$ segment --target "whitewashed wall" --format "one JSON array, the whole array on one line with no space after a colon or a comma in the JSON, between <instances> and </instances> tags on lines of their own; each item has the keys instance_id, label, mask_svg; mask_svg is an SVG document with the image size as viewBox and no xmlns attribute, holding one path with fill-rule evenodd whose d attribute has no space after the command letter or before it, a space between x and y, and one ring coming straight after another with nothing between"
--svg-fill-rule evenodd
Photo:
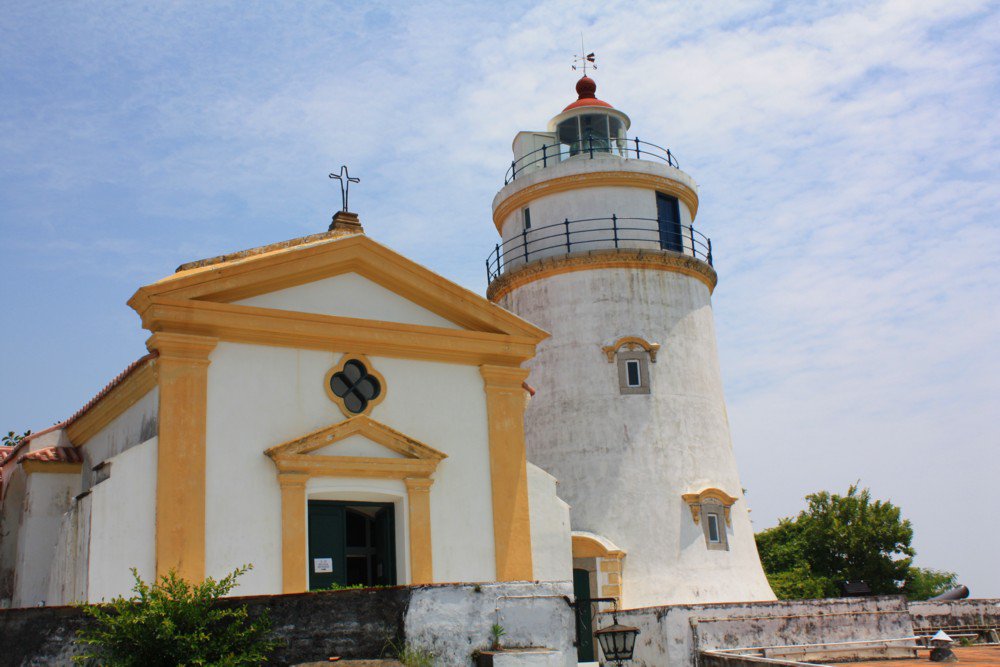
<instances>
[{"instance_id":1,"label":"whitewashed wall","mask_svg":"<svg viewBox=\"0 0 1000 667\"><path fill-rule=\"evenodd\" d=\"M501 305L553 334L539 345L536 358L529 362L532 383L538 390L525 413L529 458L560 480L560 494L571 506L572 529L593 532L610 539L627 552L623 573L625 607L670 603L774 599L760 565L733 453L722 387L709 291L702 281L672 272L625 269L603 269L554 275L520 287L502 299ZM609 363L601 348L624 336L637 336L661 345L656 362L649 365L652 394L621 395L616 363ZM681 494L700 491L703 487L717 487L739 498L732 510L732 527L727 528L730 551L708 551L701 526L695 524Z\"/></svg>"},{"instance_id":2,"label":"whitewashed wall","mask_svg":"<svg viewBox=\"0 0 1000 667\"><path fill-rule=\"evenodd\" d=\"M540 581L572 581L572 551L569 510L569 505L558 497L558 483L555 477L530 462L527 466L534 579Z\"/></svg>"},{"instance_id":3,"label":"whitewashed wall","mask_svg":"<svg viewBox=\"0 0 1000 667\"><path fill-rule=\"evenodd\" d=\"M114 419L86 442L81 449L84 459L83 469L84 489L89 488L95 478L93 467L104 461L109 460L128 449L156 436L158 432L159 387L154 387L150 391Z\"/></svg>"},{"instance_id":4,"label":"whitewashed wall","mask_svg":"<svg viewBox=\"0 0 1000 667\"><path fill-rule=\"evenodd\" d=\"M210 356L207 443L207 525L206 568L209 575L218 576L243 563L253 563L255 569L242 580L239 594L277 593L281 589L280 496L275 467L263 452L268 448L346 419L324 390L324 374L341 359L342 353L225 343L220 343ZM372 418L449 455L439 466L431 492L434 573L435 581L480 581L495 578L485 391L478 367L372 356L371 363L386 378L385 398L371 413ZM312 482L306 491L317 499L358 490L358 480L329 480ZM407 519L402 484L377 490L397 501L397 527ZM404 557L407 539L397 531L397 542ZM286 308L295 309L292 299L281 302Z\"/></svg>"},{"instance_id":5,"label":"whitewashed wall","mask_svg":"<svg viewBox=\"0 0 1000 667\"><path fill-rule=\"evenodd\" d=\"M79 488L79 475L75 473L55 473L35 472L27 476L26 491L17 546L12 607L28 607L46 603L49 586L49 570L52 556L58 542L62 516L69 508Z\"/></svg>"},{"instance_id":6,"label":"whitewashed wall","mask_svg":"<svg viewBox=\"0 0 1000 667\"><path fill-rule=\"evenodd\" d=\"M157 438L152 438L111 458L110 476L92 487L90 497L90 536L88 601L93 602L109 600L115 596L128 594L133 584L130 568L134 567L145 581L152 581L155 576L156 468L158 444Z\"/></svg>"}]
</instances>

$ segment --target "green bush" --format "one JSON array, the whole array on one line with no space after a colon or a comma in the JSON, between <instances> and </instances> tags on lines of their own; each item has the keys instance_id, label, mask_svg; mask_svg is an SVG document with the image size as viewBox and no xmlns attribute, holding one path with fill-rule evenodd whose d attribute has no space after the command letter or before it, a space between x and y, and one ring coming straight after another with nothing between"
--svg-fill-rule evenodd
<instances>
[{"instance_id":1,"label":"green bush","mask_svg":"<svg viewBox=\"0 0 1000 667\"><path fill-rule=\"evenodd\" d=\"M77 663L105 665L109 667L153 667L198 666L231 667L262 664L279 643L269 639L270 621L266 615L251 619L246 606L222 607L216 603L235 587L237 579L252 567L248 565L237 569L219 581L209 578L200 583L187 582L173 571L151 585L143 582L133 567L132 572L135 582L131 598L117 597L106 605L84 606L83 610L93 621L78 633L78 642L85 651L74 659Z\"/></svg>"}]
</instances>

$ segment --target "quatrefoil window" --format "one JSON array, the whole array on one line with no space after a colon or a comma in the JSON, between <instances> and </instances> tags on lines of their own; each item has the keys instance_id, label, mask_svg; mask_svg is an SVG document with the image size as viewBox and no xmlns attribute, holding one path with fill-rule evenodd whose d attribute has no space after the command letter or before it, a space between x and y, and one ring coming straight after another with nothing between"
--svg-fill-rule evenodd
<instances>
[{"instance_id":1,"label":"quatrefoil window","mask_svg":"<svg viewBox=\"0 0 1000 667\"><path fill-rule=\"evenodd\" d=\"M329 371L326 377L326 388L328 396L336 403L347 416L367 414L373 406L379 402L384 395L385 390L384 379L373 369L369 360L360 355L345 355L340 364Z\"/></svg>"}]
</instances>

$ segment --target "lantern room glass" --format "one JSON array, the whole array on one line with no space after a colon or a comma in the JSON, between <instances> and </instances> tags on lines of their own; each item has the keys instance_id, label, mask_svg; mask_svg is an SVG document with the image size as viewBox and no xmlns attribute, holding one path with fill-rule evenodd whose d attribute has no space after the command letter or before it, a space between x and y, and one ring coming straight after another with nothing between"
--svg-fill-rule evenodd
<instances>
[{"instance_id":1,"label":"lantern room glass","mask_svg":"<svg viewBox=\"0 0 1000 667\"><path fill-rule=\"evenodd\" d=\"M603 113L579 114L557 124L557 138L561 145L563 154L570 157L584 153L597 152L624 155L626 138L624 124L619 118Z\"/></svg>"}]
</instances>

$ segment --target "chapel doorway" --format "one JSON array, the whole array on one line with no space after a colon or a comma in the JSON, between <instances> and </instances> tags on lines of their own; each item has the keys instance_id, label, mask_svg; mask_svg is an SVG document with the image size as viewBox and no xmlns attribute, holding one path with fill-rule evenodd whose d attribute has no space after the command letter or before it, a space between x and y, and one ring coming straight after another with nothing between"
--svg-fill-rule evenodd
<instances>
[{"instance_id":1,"label":"chapel doorway","mask_svg":"<svg viewBox=\"0 0 1000 667\"><path fill-rule=\"evenodd\" d=\"M576 612L576 633L578 662L593 662L595 658L593 639L593 609L591 601L591 573L588 569L574 568L573 573L574 595L577 601Z\"/></svg>"},{"instance_id":2,"label":"chapel doorway","mask_svg":"<svg viewBox=\"0 0 1000 667\"><path fill-rule=\"evenodd\" d=\"M308 546L309 590L329 589L333 586L355 586L396 585L396 580L394 507L392 503L310 500L308 504Z\"/></svg>"}]
</instances>

